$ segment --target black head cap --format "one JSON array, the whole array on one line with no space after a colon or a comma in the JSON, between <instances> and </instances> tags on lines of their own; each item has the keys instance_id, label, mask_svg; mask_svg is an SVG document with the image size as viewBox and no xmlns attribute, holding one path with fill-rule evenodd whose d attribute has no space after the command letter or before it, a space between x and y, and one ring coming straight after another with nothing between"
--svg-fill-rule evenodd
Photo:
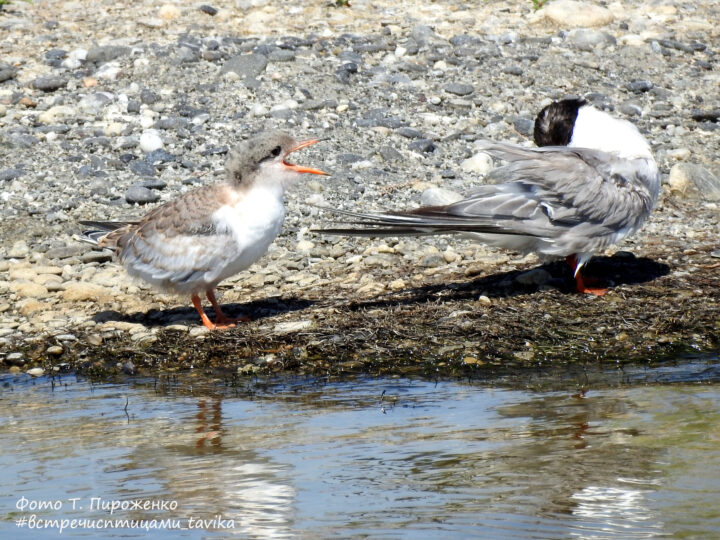
<instances>
[{"instance_id":1,"label":"black head cap","mask_svg":"<svg viewBox=\"0 0 720 540\"><path fill-rule=\"evenodd\" d=\"M584 100L579 98L573 98L554 102L542 109L536 118L534 129L534 138L535 142L538 147L547 146L565 146L569 144L572 137L573 128L580 108L588 103Z\"/></svg>"}]
</instances>

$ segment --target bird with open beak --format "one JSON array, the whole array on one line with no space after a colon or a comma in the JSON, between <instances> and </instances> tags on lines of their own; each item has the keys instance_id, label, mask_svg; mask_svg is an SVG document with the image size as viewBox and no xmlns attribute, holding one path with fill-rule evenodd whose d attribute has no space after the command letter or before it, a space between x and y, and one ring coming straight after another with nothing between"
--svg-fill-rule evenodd
<instances>
[{"instance_id":1,"label":"bird with open beak","mask_svg":"<svg viewBox=\"0 0 720 540\"><path fill-rule=\"evenodd\" d=\"M223 182L195 189L154 209L137 222L109 222L87 221L80 223L96 229L84 232L85 237L103 247L114 250L119 261L132 276L138 277L163 291L189 296L204 325L211 330L232 327L239 319L226 317L216 299L214 290L221 281L249 267L263 255L281 230L285 216L284 195L287 185L304 173L326 175L324 171L290 163L288 159L289 154L316 143L320 139L312 139L299 142L284 132L266 132L244 141L230 151L226 164L226 177ZM217 315L213 323L202 308L200 296L204 293Z\"/></svg>"}]
</instances>

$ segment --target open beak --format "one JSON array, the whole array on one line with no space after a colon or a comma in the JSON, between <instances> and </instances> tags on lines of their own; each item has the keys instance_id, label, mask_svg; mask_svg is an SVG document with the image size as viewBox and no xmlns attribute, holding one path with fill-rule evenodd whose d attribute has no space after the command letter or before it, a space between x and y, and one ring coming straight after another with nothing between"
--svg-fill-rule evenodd
<instances>
[{"instance_id":1,"label":"open beak","mask_svg":"<svg viewBox=\"0 0 720 540\"><path fill-rule=\"evenodd\" d=\"M286 160L289 154L319 142L324 139L310 139L301 142L295 147L290 150L284 157L282 162L285 167L286 168L299 173L306 173L322 175L328 175L330 174L318 169L311 168L289 163Z\"/></svg>"}]
</instances>

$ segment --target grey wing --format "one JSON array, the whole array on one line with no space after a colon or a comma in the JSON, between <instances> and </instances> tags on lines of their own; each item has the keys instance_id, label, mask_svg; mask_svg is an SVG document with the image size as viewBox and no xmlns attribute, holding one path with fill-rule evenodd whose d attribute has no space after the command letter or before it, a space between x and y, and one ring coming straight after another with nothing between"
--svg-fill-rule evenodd
<instances>
[{"instance_id":1,"label":"grey wing","mask_svg":"<svg viewBox=\"0 0 720 540\"><path fill-rule=\"evenodd\" d=\"M165 280L171 283L178 283L211 278L224 264L227 257L232 255L233 240L232 235L218 232L212 220L213 213L219 206L214 186L190 192L153 210L134 226L119 230L107 236L116 246L119 259L128 269L148 280Z\"/></svg>"},{"instance_id":2,"label":"grey wing","mask_svg":"<svg viewBox=\"0 0 720 540\"><path fill-rule=\"evenodd\" d=\"M484 216L492 215L501 223L507 220L514 222L521 228L549 238L560 236L572 227L593 228L594 235L613 234L619 230L635 230L651 211L659 190L659 175L654 160L641 159L627 160L605 152L590 149L561 147L529 148L503 143L486 143L485 150L495 157L509 162L495 173L503 183L492 186L484 186L473 191L468 198L448 207L448 211L471 218L475 215Z\"/></svg>"}]
</instances>

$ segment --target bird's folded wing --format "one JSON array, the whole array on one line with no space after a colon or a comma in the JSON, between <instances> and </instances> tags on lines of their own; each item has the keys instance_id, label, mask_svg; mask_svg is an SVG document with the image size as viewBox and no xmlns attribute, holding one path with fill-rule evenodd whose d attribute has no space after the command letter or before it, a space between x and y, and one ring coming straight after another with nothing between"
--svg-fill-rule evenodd
<instances>
[{"instance_id":1,"label":"bird's folded wing","mask_svg":"<svg viewBox=\"0 0 720 540\"><path fill-rule=\"evenodd\" d=\"M480 147L493 156L508 162L493 174L503 183L482 186L472 191L465 199L449 205L418 208L414 210L377 213L357 213L328 209L352 219L342 221L352 226L326 229L320 231L338 234L393 235L436 234L444 232L468 232L556 238L575 226L592 227L599 234L633 225L640 215L644 217L649 211L647 200L651 198L632 164L607 153L593 150L562 147L528 148L506 143L485 142Z\"/></svg>"}]
</instances>

